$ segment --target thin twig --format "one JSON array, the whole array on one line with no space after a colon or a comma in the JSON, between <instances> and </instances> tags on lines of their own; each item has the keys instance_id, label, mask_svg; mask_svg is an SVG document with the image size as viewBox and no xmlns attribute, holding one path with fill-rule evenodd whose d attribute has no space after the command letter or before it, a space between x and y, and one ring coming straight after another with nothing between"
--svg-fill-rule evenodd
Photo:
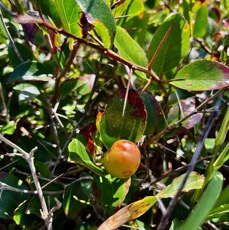
<instances>
[{"instance_id":1,"label":"thin twig","mask_svg":"<svg viewBox=\"0 0 229 230\"><path fill-rule=\"evenodd\" d=\"M2 110L0 114L1 116L6 117L7 117L7 113L8 115L7 111L7 107L5 101L5 100L3 93L2 84L0 81L0 101L2 106Z\"/></svg>"},{"instance_id":2,"label":"thin twig","mask_svg":"<svg viewBox=\"0 0 229 230\"><path fill-rule=\"evenodd\" d=\"M204 129L202 134L199 139L195 152L192 158L189 166L186 173L184 178L176 194L170 202L166 212L162 217L157 229L158 230L164 230L166 227L173 210L174 210L175 206L184 187L186 183L191 172L193 171L198 158L204 144L204 142L208 135L214 123L214 121L218 115L218 110L220 106L221 102L219 98L215 106L215 109L208 121Z\"/></svg>"},{"instance_id":3,"label":"thin twig","mask_svg":"<svg viewBox=\"0 0 229 230\"><path fill-rule=\"evenodd\" d=\"M6 184L2 182L0 182L0 191L3 190L7 190L19 193L30 194L35 195L39 193L36 191L32 191L23 189L19 189ZM64 191L62 190L58 191L43 191L43 194L50 195L63 194Z\"/></svg>"},{"instance_id":4,"label":"thin twig","mask_svg":"<svg viewBox=\"0 0 229 230\"><path fill-rule=\"evenodd\" d=\"M42 209L40 210L42 219L45 221L45 224L48 230L52 230L52 223L53 221L52 216L49 215L48 209L46 204L41 186L36 173L36 169L34 163L34 152L35 152L37 148L36 147L29 152L31 153L28 153L18 146L6 138L1 134L0 135L0 140L4 142L8 145L15 149L19 152L21 157L24 158L29 165L32 176L40 201Z\"/></svg>"},{"instance_id":5,"label":"thin twig","mask_svg":"<svg viewBox=\"0 0 229 230\"><path fill-rule=\"evenodd\" d=\"M49 100L47 98L46 102L47 104L47 108L51 124L52 132L53 132L53 136L55 141L57 153L58 153L58 157L55 165L52 171L52 175L54 175L56 167L59 163L61 159L62 155L62 150L61 150L59 137L57 129L56 124L53 118L52 106Z\"/></svg>"}]
</instances>

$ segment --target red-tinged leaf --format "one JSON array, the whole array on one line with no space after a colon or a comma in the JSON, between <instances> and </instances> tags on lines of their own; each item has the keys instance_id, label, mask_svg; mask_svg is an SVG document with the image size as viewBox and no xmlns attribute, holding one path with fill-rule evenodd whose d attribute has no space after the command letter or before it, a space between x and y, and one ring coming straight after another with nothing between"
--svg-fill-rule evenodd
<instances>
[{"instance_id":1,"label":"red-tinged leaf","mask_svg":"<svg viewBox=\"0 0 229 230\"><path fill-rule=\"evenodd\" d=\"M95 124L89 124L80 129L79 135L82 135L83 136L83 140L82 141L85 145L87 150L93 159L95 156L95 142L93 137L93 133L95 130L96 129Z\"/></svg>"},{"instance_id":2,"label":"red-tinged leaf","mask_svg":"<svg viewBox=\"0 0 229 230\"><path fill-rule=\"evenodd\" d=\"M168 115L168 119L167 121L170 125L174 123L183 117L186 116L195 110L196 106L195 103L195 99L196 98L192 97L180 101L180 103L173 106L169 111ZM182 123L182 127L177 130L176 131L177 134L189 129L193 128L202 118L203 114L202 113L198 113L193 115L188 118ZM181 109L180 107L181 105Z\"/></svg>"},{"instance_id":3,"label":"red-tinged leaf","mask_svg":"<svg viewBox=\"0 0 229 230\"><path fill-rule=\"evenodd\" d=\"M147 112L143 101L139 95L137 91L132 89L127 92L126 89L122 89L113 99L106 109L102 117L100 124L100 129L101 137L107 149L110 149L111 145L116 141L120 139L124 139L129 140L135 143L139 141L143 134L146 126ZM124 108L125 97L128 92L128 96L126 105ZM123 114L123 110L125 107L124 116Z\"/></svg>"},{"instance_id":4,"label":"red-tinged leaf","mask_svg":"<svg viewBox=\"0 0 229 230\"><path fill-rule=\"evenodd\" d=\"M202 91L220 89L229 86L229 67L226 66L218 62L211 61L207 60L199 60L194 62L187 65L180 70L176 76L177 81L171 82L171 84L179 88L191 91Z\"/></svg>"},{"instance_id":5,"label":"red-tinged leaf","mask_svg":"<svg viewBox=\"0 0 229 230\"><path fill-rule=\"evenodd\" d=\"M155 98L150 92L146 91L141 95L141 99L142 98L147 111L147 123L146 128L144 134L152 134L156 129L158 125L158 121L160 116L160 108L159 104Z\"/></svg>"}]
</instances>

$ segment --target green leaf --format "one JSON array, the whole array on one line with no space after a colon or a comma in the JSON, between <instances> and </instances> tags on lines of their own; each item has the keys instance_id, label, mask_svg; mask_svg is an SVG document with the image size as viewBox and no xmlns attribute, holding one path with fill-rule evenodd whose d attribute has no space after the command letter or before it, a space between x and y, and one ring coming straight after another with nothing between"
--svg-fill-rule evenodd
<instances>
[{"instance_id":1,"label":"green leaf","mask_svg":"<svg viewBox=\"0 0 229 230\"><path fill-rule=\"evenodd\" d=\"M89 23L93 25L95 30L100 37L103 43L105 48L110 48L113 43L114 38L116 30L116 26L115 21L110 9L104 0L75 0L75 1L81 9L85 15L88 22Z\"/></svg>"},{"instance_id":2,"label":"green leaf","mask_svg":"<svg viewBox=\"0 0 229 230\"><path fill-rule=\"evenodd\" d=\"M39 3L40 6L43 14L47 16L51 17L51 18L57 26L58 26L60 22L58 12L57 13L58 8L57 5L56 0L40 0Z\"/></svg>"},{"instance_id":3,"label":"green leaf","mask_svg":"<svg viewBox=\"0 0 229 230\"><path fill-rule=\"evenodd\" d=\"M96 199L100 201L102 204L113 208L113 209L119 207L124 200L129 190L129 189L131 182L131 178L125 179L120 179L113 177L112 178L109 174L105 176L99 176L95 175L93 181L93 193Z\"/></svg>"},{"instance_id":4,"label":"green leaf","mask_svg":"<svg viewBox=\"0 0 229 230\"><path fill-rule=\"evenodd\" d=\"M0 129L1 134L5 134L12 135L15 131L17 126L15 121L10 121Z\"/></svg>"},{"instance_id":5,"label":"green leaf","mask_svg":"<svg viewBox=\"0 0 229 230\"><path fill-rule=\"evenodd\" d=\"M192 172L189 176L184 188L183 188L182 192L187 192L194 189L200 189L203 187L204 181L204 177L196 172ZM158 197L163 198L167 198L175 195L179 188L185 176L185 174L182 175L174 179L170 185L169 185L164 189L160 192L158 193Z\"/></svg>"},{"instance_id":6,"label":"green leaf","mask_svg":"<svg viewBox=\"0 0 229 230\"><path fill-rule=\"evenodd\" d=\"M211 211L208 215L209 216L205 219L209 220L212 219L219 218L224 215L228 213L229 213L229 204L225 204L221 205L217 207L216 207L213 209Z\"/></svg>"},{"instance_id":7,"label":"green leaf","mask_svg":"<svg viewBox=\"0 0 229 230\"><path fill-rule=\"evenodd\" d=\"M136 16L127 21L123 26L128 32L128 33L133 40L137 41L138 44L142 47L144 47L145 41L148 25L149 18L149 14L145 12L144 11L143 16L139 17L140 16Z\"/></svg>"},{"instance_id":8,"label":"green leaf","mask_svg":"<svg viewBox=\"0 0 229 230\"><path fill-rule=\"evenodd\" d=\"M43 82L50 81L51 79L49 76L52 74L49 69L48 69L43 65L40 63L34 61L32 62L27 62L23 63L16 67L12 73L10 74L9 81L14 82Z\"/></svg>"},{"instance_id":9,"label":"green leaf","mask_svg":"<svg viewBox=\"0 0 229 230\"><path fill-rule=\"evenodd\" d=\"M79 22L81 14L81 10L74 0L70 0L66 1L62 0L55 0L57 10L64 29L68 32L76 36L81 37L82 37L81 27L80 26L77 22Z\"/></svg>"},{"instance_id":10,"label":"green leaf","mask_svg":"<svg viewBox=\"0 0 229 230\"><path fill-rule=\"evenodd\" d=\"M178 65L182 60L186 54L189 48L190 38L190 33L188 24L184 18L180 14L176 13L178 14L173 14L169 16L166 20L159 28L156 32L151 41L148 52L149 56L148 58L150 63L149 65L158 75L166 72L172 69Z\"/></svg>"},{"instance_id":11,"label":"green leaf","mask_svg":"<svg viewBox=\"0 0 229 230\"><path fill-rule=\"evenodd\" d=\"M171 84L179 88L191 91L201 91L219 89L226 87L229 85L229 68L221 63L207 60L198 60L194 62L187 65L180 70L176 76L175 79L179 79L177 81L171 82Z\"/></svg>"},{"instance_id":12,"label":"green leaf","mask_svg":"<svg viewBox=\"0 0 229 230\"><path fill-rule=\"evenodd\" d=\"M127 92L126 89L122 89L113 99L111 103L107 107L101 119L100 126L100 132L103 142L107 149L111 149L110 148L114 142L120 139L125 139L137 143L143 135L146 125L147 114L145 106L137 91L132 89ZM124 104L126 93L128 93L127 103L125 108L124 115L123 114Z\"/></svg>"},{"instance_id":13,"label":"green leaf","mask_svg":"<svg viewBox=\"0 0 229 230\"><path fill-rule=\"evenodd\" d=\"M214 170L217 170L222 167L225 162L229 159L229 142L222 151L216 160L213 165Z\"/></svg>"},{"instance_id":14,"label":"green leaf","mask_svg":"<svg viewBox=\"0 0 229 230\"><path fill-rule=\"evenodd\" d=\"M127 21L128 20L132 20L132 17L142 14L144 11L144 3L140 0L134 0L136 1L129 0L125 0L115 8L112 11L115 17L115 18L119 18L117 17L128 15ZM119 25L125 26L125 23L122 22L126 22L125 17L122 21L122 19L119 20L123 23L119 23Z\"/></svg>"},{"instance_id":15,"label":"green leaf","mask_svg":"<svg viewBox=\"0 0 229 230\"><path fill-rule=\"evenodd\" d=\"M229 185L227 185L223 190L217 200L215 204L215 207L219 206L223 204L229 203L229 195L228 197L229 191Z\"/></svg>"},{"instance_id":16,"label":"green leaf","mask_svg":"<svg viewBox=\"0 0 229 230\"><path fill-rule=\"evenodd\" d=\"M146 197L142 199L132 203L128 205L121 209L109 218L99 226L98 230L116 229L120 227L123 224L131 220L138 218L151 208L156 202L157 201L155 196L146 196Z\"/></svg>"},{"instance_id":17,"label":"green leaf","mask_svg":"<svg viewBox=\"0 0 229 230\"><path fill-rule=\"evenodd\" d=\"M89 169L95 173L99 175L105 174L104 173L104 171L93 162L87 152L86 148L79 140L75 139L73 139L69 145L68 148L69 152L69 156L71 160L80 164Z\"/></svg>"},{"instance_id":18,"label":"green leaf","mask_svg":"<svg viewBox=\"0 0 229 230\"><path fill-rule=\"evenodd\" d=\"M126 30L120 27L117 27L117 30L114 43L115 47L118 49L118 53L120 56L133 63L141 66L146 67L148 62L144 51L137 42L133 40ZM138 71L136 72L143 78L145 78L145 74L141 73Z\"/></svg>"},{"instance_id":19,"label":"green leaf","mask_svg":"<svg viewBox=\"0 0 229 230\"><path fill-rule=\"evenodd\" d=\"M19 84L12 88L15 88L13 89L19 92L19 104L29 100L30 99L35 97L39 95L40 93L40 92L34 85L30 84Z\"/></svg>"},{"instance_id":20,"label":"green leaf","mask_svg":"<svg viewBox=\"0 0 229 230\"><path fill-rule=\"evenodd\" d=\"M205 33L206 34L208 22L208 8L205 4L201 6L196 13L195 17L195 21L193 29L193 37L197 38L200 37L204 37Z\"/></svg>"},{"instance_id":21,"label":"green leaf","mask_svg":"<svg viewBox=\"0 0 229 230\"><path fill-rule=\"evenodd\" d=\"M207 186L200 199L196 205L192 210L192 211L184 222L179 229L181 230L186 229L197 229L206 219L208 215L215 203L217 198L218 198L222 189L223 181L223 175L219 172L215 172L213 177L212 179Z\"/></svg>"},{"instance_id":22,"label":"green leaf","mask_svg":"<svg viewBox=\"0 0 229 230\"><path fill-rule=\"evenodd\" d=\"M0 43L4 44L4 42L5 44L8 38L7 34L4 28L2 23L0 23Z\"/></svg>"},{"instance_id":23,"label":"green leaf","mask_svg":"<svg viewBox=\"0 0 229 230\"><path fill-rule=\"evenodd\" d=\"M223 144L226 138L226 136L229 130L229 107L228 105L227 110L224 117L222 124L221 124L219 132L215 140L215 148L216 148L215 152L217 152L222 144Z\"/></svg>"}]
</instances>

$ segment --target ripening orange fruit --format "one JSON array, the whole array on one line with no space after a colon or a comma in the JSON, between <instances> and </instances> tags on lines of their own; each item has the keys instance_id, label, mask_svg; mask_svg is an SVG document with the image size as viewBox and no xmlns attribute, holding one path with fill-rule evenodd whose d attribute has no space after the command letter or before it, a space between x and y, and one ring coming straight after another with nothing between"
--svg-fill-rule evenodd
<instances>
[{"instance_id":1,"label":"ripening orange fruit","mask_svg":"<svg viewBox=\"0 0 229 230\"><path fill-rule=\"evenodd\" d=\"M130 141L126 140L118 140L112 145L110 150L104 155L103 162L104 166L108 173L110 173L112 177L113 176L119 178L125 178L129 177L134 174L137 170L140 164L141 158L141 154L139 149L136 144Z\"/></svg>"}]
</instances>

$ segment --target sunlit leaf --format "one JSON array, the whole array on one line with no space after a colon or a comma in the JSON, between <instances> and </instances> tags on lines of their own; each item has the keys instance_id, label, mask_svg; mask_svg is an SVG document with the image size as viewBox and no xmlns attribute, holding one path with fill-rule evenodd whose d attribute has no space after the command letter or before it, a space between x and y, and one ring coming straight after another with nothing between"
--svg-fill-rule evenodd
<instances>
[{"instance_id":1,"label":"sunlit leaf","mask_svg":"<svg viewBox=\"0 0 229 230\"><path fill-rule=\"evenodd\" d=\"M79 22L81 14L81 10L79 6L76 4L75 0L70 0L66 1L62 0L55 0L57 10L62 23L65 30L74 35L80 37L82 36L81 28L79 24L76 22Z\"/></svg>"},{"instance_id":2,"label":"sunlit leaf","mask_svg":"<svg viewBox=\"0 0 229 230\"><path fill-rule=\"evenodd\" d=\"M227 134L229 131L229 107L227 107L227 110L224 117L222 124L221 123L220 129L217 136L215 140L215 145L216 147L215 152L217 152L222 144L223 144L226 138Z\"/></svg>"},{"instance_id":3,"label":"sunlit leaf","mask_svg":"<svg viewBox=\"0 0 229 230\"><path fill-rule=\"evenodd\" d=\"M218 170L219 168L223 166L223 165L229 158L229 144L228 142L224 149L220 152L220 154L216 160L213 165L214 169L214 170Z\"/></svg>"},{"instance_id":4,"label":"sunlit leaf","mask_svg":"<svg viewBox=\"0 0 229 230\"><path fill-rule=\"evenodd\" d=\"M120 3L116 5L116 6L112 11L114 15L116 18L122 16L128 16L128 19L131 19L132 17L140 14L143 13L144 9L144 5L142 1L140 0L136 0L134 1L130 0L126 0L124 1L120 1Z\"/></svg>"},{"instance_id":5,"label":"sunlit leaf","mask_svg":"<svg viewBox=\"0 0 229 230\"><path fill-rule=\"evenodd\" d=\"M142 17L142 14L139 18L139 16L136 16L132 18L125 23L123 24L123 28L125 28L128 32L128 33L131 37L133 39L142 47L144 47L144 44L147 32L148 22L149 18L149 14L145 12L144 12Z\"/></svg>"},{"instance_id":6,"label":"sunlit leaf","mask_svg":"<svg viewBox=\"0 0 229 230\"><path fill-rule=\"evenodd\" d=\"M176 76L177 81L175 81L171 82L171 84L179 88L191 91L201 91L219 89L226 87L229 85L229 67L226 66L218 62L211 61L207 60L199 60L185 66L185 67L180 70Z\"/></svg>"},{"instance_id":7,"label":"sunlit leaf","mask_svg":"<svg viewBox=\"0 0 229 230\"><path fill-rule=\"evenodd\" d=\"M145 67L147 66L147 60L146 55L144 51L136 41L134 41L131 37L127 32L127 31L120 27L117 27L117 30L114 43L116 47L118 50L119 55L129 61L130 61L135 64ZM139 73L141 77L145 78L145 75L142 73L138 72L138 75Z\"/></svg>"},{"instance_id":8,"label":"sunlit leaf","mask_svg":"<svg viewBox=\"0 0 229 230\"><path fill-rule=\"evenodd\" d=\"M0 128L0 133L2 134L6 134L11 135L15 132L16 128L16 122L14 121L9 121L8 123Z\"/></svg>"},{"instance_id":9,"label":"sunlit leaf","mask_svg":"<svg viewBox=\"0 0 229 230\"><path fill-rule=\"evenodd\" d=\"M201 189L203 186L204 180L204 176L201 175L195 172L192 172L189 177L182 191L185 192L187 192L194 189ZM185 176L185 174L182 175L174 179L173 182L160 192L157 195L158 197L163 198L167 198L175 195L179 188Z\"/></svg>"},{"instance_id":10,"label":"sunlit leaf","mask_svg":"<svg viewBox=\"0 0 229 230\"><path fill-rule=\"evenodd\" d=\"M69 156L71 160L84 166L88 168L95 173L99 175L101 175L105 172L103 170L92 161L88 153L87 152L86 148L79 140L75 139L73 139L69 145L68 148L69 152Z\"/></svg>"},{"instance_id":11,"label":"sunlit leaf","mask_svg":"<svg viewBox=\"0 0 229 230\"><path fill-rule=\"evenodd\" d=\"M196 39L198 37L202 37L206 34L208 21L208 8L205 4L201 6L196 13L195 17L195 21L193 29L193 35Z\"/></svg>"},{"instance_id":12,"label":"sunlit leaf","mask_svg":"<svg viewBox=\"0 0 229 230\"><path fill-rule=\"evenodd\" d=\"M228 197L229 191L229 185L227 185L220 194L220 195L216 201L216 202L213 209L212 209L208 215L207 219L219 218L224 215L227 214L228 216L229 208L229 195Z\"/></svg>"}]
</instances>

